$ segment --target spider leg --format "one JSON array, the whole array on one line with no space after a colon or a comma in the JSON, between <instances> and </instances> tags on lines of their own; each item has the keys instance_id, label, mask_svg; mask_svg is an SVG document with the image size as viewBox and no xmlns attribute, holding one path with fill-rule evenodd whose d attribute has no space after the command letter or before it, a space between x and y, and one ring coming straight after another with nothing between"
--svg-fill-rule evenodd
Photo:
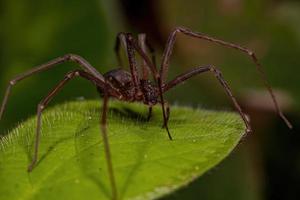
<instances>
[{"instance_id":1,"label":"spider leg","mask_svg":"<svg viewBox=\"0 0 300 200\"><path fill-rule=\"evenodd\" d=\"M142 58L146 63L150 69L154 79L158 85L160 100L162 108L163 113L164 125L164 126L166 129L169 139L172 140L172 136L171 135L168 127L168 123L167 116L165 108L165 102L163 97L163 93L162 82L160 75L158 72L155 64L151 62L151 61L144 51L142 49L138 44L131 34L128 33L126 38L129 45L130 43L132 46Z\"/></svg>"},{"instance_id":2,"label":"spider leg","mask_svg":"<svg viewBox=\"0 0 300 200\"><path fill-rule=\"evenodd\" d=\"M134 86L135 90L135 94L137 99L143 94L140 87L140 82L137 67L137 62L136 60L134 48L133 49L132 44L128 43L127 38L128 33L120 32L117 37L117 39L115 49L119 61L121 64L121 57L119 52L120 48L120 41L122 41L126 51L129 63L130 71L132 78L132 82Z\"/></svg>"},{"instance_id":3,"label":"spider leg","mask_svg":"<svg viewBox=\"0 0 300 200\"><path fill-rule=\"evenodd\" d=\"M148 55L148 50L150 51L152 59L152 61L154 64L155 66L156 61L154 49L152 47L149 43L148 41L145 33L140 33L142 34L138 34L138 44L141 48L143 52L145 52L146 55ZM141 66L142 68L142 79L144 80L148 80L149 74L151 69L150 68L147 64L147 63L143 58L142 60ZM148 114L147 121L151 121L150 120L152 116L152 106L149 106L148 109Z\"/></svg>"},{"instance_id":4,"label":"spider leg","mask_svg":"<svg viewBox=\"0 0 300 200\"><path fill-rule=\"evenodd\" d=\"M121 57L120 50L122 45L123 47L126 52L127 58L128 56L127 48L126 33L122 32L121 32L117 35L114 49L118 62L118 64L122 67L123 67L123 63ZM142 33L140 34L138 34L138 42L142 49L147 53L147 49L149 50L152 58L152 62L155 63L156 63L155 52L154 48L152 47L146 37L146 34ZM146 80L148 76L148 69L146 64L144 60L143 62L142 67L143 72L143 76L144 80Z\"/></svg>"},{"instance_id":5,"label":"spider leg","mask_svg":"<svg viewBox=\"0 0 300 200\"><path fill-rule=\"evenodd\" d=\"M140 43L142 47L137 42L130 33L119 33L119 38L121 34L122 35L126 38L127 56L128 56L130 68L133 80L133 83L136 89L136 93L137 97L143 94L139 84L140 83L138 75L136 59L135 58L135 51L133 50L136 50L138 54L142 57L143 61L150 69L153 75L154 80L157 80L159 88L162 107L163 112L164 124L163 126L167 129L168 136L171 141L172 139L167 123L168 123L168 119L166 114L162 92L162 86L159 74L157 71L155 63L154 51L145 38L145 36L141 35L139 37L139 43ZM148 57L145 50L145 46L149 46L148 47L152 53L152 63L151 61ZM152 112L152 108L149 108L148 119L150 120ZM118 46L120 45L115 45Z\"/></svg>"},{"instance_id":6,"label":"spider leg","mask_svg":"<svg viewBox=\"0 0 300 200\"><path fill-rule=\"evenodd\" d=\"M138 96L143 94L140 87L140 82L137 67L137 63L135 55L135 53L133 45L129 42L128 43L127 36L129 34L126 34L125 37L126 37L127 49L129 63L132 76L134 86L136 90L136 95Z\"/></svg>"},{"instance_id":7,"label":"spider leg","mask_svg":"<svg viewBox=\"0 0 300 200\"><path fill-rule=\"evenodd\" d=\"M149 122L152 117L153 107L151 106L148 107L148 112L147 121Z\"/></svg>"},{"instance_id":8,"label":"spider leg","mask_svg":"<svg viewBox=\"0 0 300 200\"><path fill-rule=\"evenodd\" d=\"M185 35L196 38L212 42L219 45L238 50L244 53L250 57L255 64L258 71L262 79L265 86L270 94L276 110L278 114L286 124L289 128L292 128L292 125L282 112L278 104L274 93L271 87L266 78L266 76L262 68L262 66L258 60L254 52L251 50L241 46L218 39L209 36L202 33L200 33L194 32L186 28L181 27L177 27L170 35L167 42L163 55L162 60L160 71L161 79L162 79L162 83L163 85L166 80L169 66L170 55L171 56L174 45L176 38L177 33L182 33Z\"/></svg>"},{"instance_id":9,"label":"spider leg","mask_svg":"<svg viewBox=\"0 0 300 200\"><path fill-rule=\"evenodd\" d=\"M62 81L52 90L50 92L39 104L37 110L37 125L35 143L34 151L34 155L31 163L28 167L28 172L31 172L35 166L37 162L38 158L39 147L41 131L42 119L42 113L46 107L58 92L72 79L79 76L88 80L95 84L95 86L99 87L103 89L105 94L104 98L103 115L102 113L101 127L104 143L105 155L106 155L109 174L111 184L112 188L112 195L113 199L117 199L116 197L117 193L111 158L110 150L107 135L106 126L107 106L108 96L109 92L113 90L110 86L101 80L91 74L86 72L82 70L75 70L68 73Z\"/></svg>"},{"instance_id":10,"label":"spider leg","mask_svg":"<svg viewBox=\"0 0 300 200\"><path fill-rule=\"evenodd\" d=\"M20 81L33 75L40 72L45 71L57 65L68 61L72 61L76 63L86 71L88 72L95 77L103 82L104 82L104 77L91 65L84 59L81 57L77 55L71 54L66 54L65 56L59 57L48 62L44 64L38 66L26 72L15 77L14 79L10 80L6 90L2 104L0 110L0 121L2 117L4 112L13 86Z\"/></svg>"},{"instance_id":11,"label":"spider leg","mask_svg":"<svg viewBox=\"0 0 300 200\"><path fill-rule=\"evenodd\" d=\"M167 122L169 121L170 113L170 107L168 103L166 102L165 101L166 116ZM151 106L148 107L148 112L147 121L151 121L150 120L152 116L153 111L153 107ZM163 125L163 128L165 128L165 125Z\"/></svg>"},{"instance_id":12,"label":"spider leg","mask_svg":"<svg viewBox=\"0 0 300 200\"><path fill-rule=\"evenodd\" d=\"M165 101L165 105L166 115L166 119L167 123L168 123L170 116L170 108L169 103ZM161 126L164 128L165 128L165 125Z\"/></svg>"},{"instance_id":13,"label":"spider leg","mask_svg":"<svg viewBox=\"0 0 300 200\"><path fill-rule=\"evenodd\" d=\"M114 174L112 162L111 155L108 138L107 131L107 117L108 105L109 97L107 84L106 87L104 89L104 97L102 109L102 114L100 126L101 126L102 137L104 142L104 147L107 160L107 166L109 174L110 181L112 190L112 200L117 200L117 189Z\"/></svg>"},{"instance_id":14,"label":"spider leg","mask_svg":"<svg viewBox=\"0 0 300 200\"><path fill-rule=\"evenodd\" d=\"M209 66L201 67L201 66L193 69L183 74L176 77L171 81L164 86L163 91L164 92L165 92L179 84L183 83L194 76L205 72L211 72L215 75L219 82L222 86L233 103L236 109L245 123L247 133L253 132L252 131L251 126L246 116L243 112L242 109L236 99L233 95L229 86L223 77L221 71L216 68L213 66Z\"/></svg>"},{"instance_id":15,"label":"spider leg","mask_svg":"<svg viewBox=\"0 0 300 200\"><path fill-rule=\"evenodd\" d=\"M135 46L130 42L128 38L132 38L132 35L129 33L120 32L118 35L116 43L115 50L117 53L118 60L121 60L119 51L120 49L120 42L122 42L124 47L126 48L127 58L128 56L130 70L132 77L132 81L135 88L136 99L140 99L143 94L143 93L140 87L140 81L139 72L137 68L137 64L135 52ZM150 52L152 57L152 62L155 63L155 59L154 50L151 46L146 38L146 34L139 34L138 37L138 46L141 46L141 48L147 57L147 50L148 48ZM150 67L148 66L147 62L143 59L142 67L143 75L142 79L147 80L148 78L148 71Z\"/></svg>"},{"instance_id":16,"label":"spider leg","mask_svg":"<svg viewBox=\"0 0 300 200\"><path fill-rule=\"evenodd\" d=\"M122 32L118 34L115 47L115 50L117 57L119 63L122 63L120 53L120 49L121 43L120 45L121 41L123 45L127 50L126 52L130 63L130 67L133 68L133 72L137 72L136 66L136 62L134 58L134 52L132 48L130 49L132 50L128 51L128 47L132 47L132 44L126 44L128 43L127 38L127 34ZM142 33L143 34L138 34L138 44L141 48L144 53L145 51L145 55L147 55L147 50L149 50L151 54L152 58L152 62L153 62L155 66L156 60L154 50L146 38L146 34ZM143 58L142 65L142 79L147 80L148 80L149 70L151 70L146 61ZM149 106L147 121L149 121L152 115L152 106ZM137 74L132 77L137 76L139 76ZM139 83L135 84L138 85L138 84Z\"/></svg>"},{"instance_id":17,"label":"spider leg","mask_svg":"<svg viewBox=\"0 0 300 200\"><path fill-rule=\"evenodd\" d=\"M170 115L170 107L168 102L166 102L165 107L166 105L166 109L167 123L169 121Z\"/></svg>"},{"instance_id":18,"label":"spider leg","mask_svg":"<svg viewBox=\"0 0 300 200\"><path fill-rule=\"evenodd\" d=\"M28 168L29 173L32 170L36 163L38 158L39 145L40 141L41 123L42 125L41 117L42 119L42 112L53 98L66 84L68 82L72 79L78 76L80 76L95 83L98 86L100 86L97 83L101 81L92 75L84 71L80 70L76 70L68 73L62 81L52 90L49 93L38 105L37 110L37 125L35 143L34 155L32 161Z\"/></svg>"},{"instance_id":19,"label":"spider leg","mask_svg":"<svg viewBox=\"0 0 300 200\"><path fill-rule=\"evenodd\" d=\"M142 50L147 54L149 49L151 56L153 64L156 66L156 62L155 51L153 47L151 46L146 37L146 34L142 33L143 34L138 34L138 43ZM142 62L142 72L143 78L144 80L148 80L149 71L150 69L144 59Z\"/></svg>"},{"instance_id":20,"label":"spider leg","mask_svg":"<svg viewBox=\"0 0 300 200\"><path fill-rule=\"evenodd\" d=\"M114 49L117 59L118 63L119 66L124 67L123 64L121 57L120 51L122 44L126 52L127 57L128 56L127 49L127 44L125 36L123 32L121 32L117 34L116 41Z\"/></svg>"}]
</instances>

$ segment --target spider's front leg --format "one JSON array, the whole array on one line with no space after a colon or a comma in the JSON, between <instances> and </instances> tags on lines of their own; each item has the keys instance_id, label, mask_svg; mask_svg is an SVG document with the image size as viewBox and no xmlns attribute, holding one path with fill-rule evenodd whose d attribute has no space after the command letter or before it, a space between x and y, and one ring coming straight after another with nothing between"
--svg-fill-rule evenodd
<instances>
[{"instance_id":1,"label":"spider's front leg","mask_svg":"<svg viewBox=\"0 0 300 200\"><path fill-rule=\"evenodd\" d=\"M41 121L42 115L42 113L46 107L57 93L72 79L78 76L80 76L97 84L101 83L102 82L92 75L84 71L80 70L74 70L76 71L69 72L61 82L52 90L49 93L38 105L37 110L37 121L36 134L34 150L34 155L31 163L28 168L28 170L30 173L36 164L38 159L38 155L40 140L42 120Z\"/></svg>"},{"instance_id":2,"label":"spider's front leg","mask_svg":"<svg viewBox=\"0 0 300 200\"><path fill-rule=\"evenodd\" d=\"M165 103L166 117L166 122L167 123L163 124L162 128L166 128L166 124L168 124L170 116L170 107L168 103L166 101Z\"/></svg>"},{"instance_id":3,"label":"spider's front leg","mask_svg":"<svg viewBox=\"0 0 300 200\"><path fill-rule=\"evenodd\" d=\"M281 118L286 124L289 128L292 128L292 125L282 112L278 104L274 93L271 87L266 78L266 76L261 65L253 51L247 48L243 47L239 45L224 41L207 35L202 33L194 32L186 28L182 27L177 27L170 35L167 42L163 55L161 64L160 73L163 85L166 80L169 66L169 62L174 46L176 38L176 35L179 33L195 38L208 41L228 48L235 49L244 53L251 58L255 65L263 81L265 86L270 94L271 97L276 110L278 114Z\"/></svg>"},{"instance_id":4,"label":"spider's front leg","mask_svg":"<svg viewBox=\"0 0 300 200\"><path fill-rule=\"evenodd\" d=\"M187 72L176 77L171 81L164 85L163 90L163 92L165 92L179 84L180 84L193 77L199 74L206 72L212 72L218 80L221 85L234 105L236 109L240 115L245 124L246 128L246 132L249 133L252 131L251 126L247 118L247 117L242 110L241 106L239 104L236 99L233 95L231 90L229 86L223 77L221 71L216 68L217 67L211 66L203 66L205 67L200 66L193 69Z\"/></svg>"},{"instance_id":5,"label":"spider's front leg","mask_svg":"<svg viewBox=\"0 0 300 200\"><path fill-rule=\"evenodd\" d=\"M115 96L120 95L118 91L111 87L110 85L91 74L82 70L74 70L76 71L69 72L61 82L52 90L49 93L39 104L37 110L37 124L35 141L34 152L33 158L31 163L28 167L28 171L31 172L36 165L37 164L39 148L41 131L42 119L42 113L46 107L58 92L72 79L79 76L88 80L92 82L95 86L104 90L105 96L103 106L103 110L101 123L101 127L104 144L105 155L107 159L107 163L110 180L112 191L112 199L115 200L117 199L117 192L114 175L113 168L110 151L106 128L107 109L108 95L112 94Z\"/></svg>"},{"instance_id":6,"label":"spider's front leg","mask_svg":"<svg viewBox=\"0 0 300 200\"><path fill-rule=\"evenodd\" d=\"M121 32L117 34L114 50L119 66L124 67L121 57L121 47L123 47L125 51L127 58L128 56L126 34L127 33ZM155 52L154 48L151 46L147 38L145 33L140 33L142 34L138 34L138 42L140 46L147 55L149 50L152 60L152 61L156 66L156 61ZM142 69L143 73L143 77L146 81L147 80L149 67L148 67L146 62L143 59Z\"/></svg>"},{"instance_id":7,"label":"spider's front leg","mask_svg":"<svg viewBox=\"0 0 300 200\"><path fill-rule=\"evenodd\" d=\"M169 103L165 101L164 108L165 106L166 114L166 119L167 123L168 123L170 116L170 108ZM147 121L151 121L150 120L152 116L153 111L153 107L151 106L149 106L148 109ZM166 128L165 125L164 123L162 127L165 128Z\"/></svg>"},{"instance_id":8,"label":"spider's front leg","mask_svg":"<svg viewBox=\"0 0 300 200\"><path fill-rule=\"evenodd\" d=\"M142 51L145 52L146 56L148 54L148 50L150 51L152 58L152 62L156 67L156 63L155 52L151 45L149 43L146 37L146 34L139 34L138 37L138 43L141 48ZM143 58L142 63L142 79L144 80L148 80L149 78L149 74L151 70L146 61ZM150 120L152 116L152 110L153 110L152 106L149 106L148 108L148 112L147 121L151 121Z\"/></svg>"},{"instance_id":9,"label":"spider's front leg","mask_svg":"<svg viewBox=\"0 0 300 200\"><path fill-rule=\"evenodd\" d=\"M125 52L128 57L128 54L126 50L127 49L127 45L125 35L125 33L121 32L117 34L114 50L115 54L117 58L118 64L120 67L124 67L121 57L121 51L120 53L121 47L122 45L123 47L124 48L126 52Z\"/></svg>"},{"instance_id":10,"label":"spider's front leg","mask_svg":"<svg viewBox=\"0 0 300 200\"><path fill-rule=\"evenodd\" d=\"M66 54L65 56L59 57L48 62L44 64L38 66L26 72L15 77L14 79L10 80L5 93L0 110L0 121L2 117L6 107L11 91L12 87L18 83L19 82L31 76L40 72L45 71L60 64L68 61L72 61L76 63L82 68L98 79L104 82L104 77L91 65L83 58L81 56L73 54Z\"/></svg>"},{"instance_id":11,"label":"spider's front leg","mask_svg":"<svg viewBox=\"0 0 300 200\"><path fill-rule=\"evenodd\" d=\"M151 106L149 106L148 109L147 121L149 122L152 117L153 109L153 107Z\"/></svg>"},{"instance_id":12,"label":"spider's front leg","mask_svg":"<svg viewBox=\"0 0 300 200\"><path fill-rule=\"evenodd\" d=\"M107 131L107 116L108 108L109 94L108 90L109 88L107 82L104 83L106 83L103 89L104 94L104 98L103 102L102 111L101 124L102 136L104 143L104 147L105 153L107 160L107 166L109 174L110 182L112 190L112 200L117 200L117 190L114 173L113 168L111 155L108 138Z\"/></svg>"},{"instance_id":13,"label":"spider's front leg","mask_svg":"<svg viewBox=\"0 0 300 200\"><path fill-rule=\"evenodd\" d=\"M137 41L133 38L131 34L126 34L127 44L131 44L129 45L132 46L142 58L145 62L149 68L152 74L153 78L157 84L159 92L160 100L162 108L163 114L163 118L164 122L163 126L164 126L167 132L169 139L172 140L172 137L169 130L168 125L167 114L165 108L165 103L163 95L162 80L160 75L157 70L156 66L149 58L146 54L146 53L139 45Z\"/></svg>"}]
</instances>

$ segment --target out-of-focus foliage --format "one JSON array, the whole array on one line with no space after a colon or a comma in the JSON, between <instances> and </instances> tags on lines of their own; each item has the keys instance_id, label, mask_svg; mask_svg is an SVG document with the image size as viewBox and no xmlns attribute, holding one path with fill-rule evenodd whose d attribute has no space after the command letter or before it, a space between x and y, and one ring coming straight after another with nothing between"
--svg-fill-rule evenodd
<instances>
[{"instance_id":1,"label":"out-of-focus foliage","mask_svg":"<svg viewBox=\"0 0 300 200\"><path fill-rule=\"evenodd\" d=\"M119 23L112 23L116 18L118 12L113 1L107 2L95 0L87 2L83 1L68 1L64 0L44 1L22 0L20 1L3 1L1 6L0 21L1 32L0 71L0 84L1 98L4 93L5 87L11 78L30 69L36 65L44 63L52 59L67 53L74 53L79 54L86 59L101 72L105 72L114 65L117 65L113 61L113 47L116 31L119 31L122 18L119 18ZM13 88L13 94L10 99L7 111L1 124L12 124L34 113L37 103L63 78L65 73L79 66L67 63L58 66L53 69L22 81ZM60 101L76 97L83 96L89 98L97 96L96 90L85 81L77 80L71 82L67 88L63 91L63 95L59 95L56 99ZM108 11L108 7L115 12Z\"/></svg>"},{"instance_id":2,"label":"out-of-focus foliage","mask_svg":"<svg viewBox=\"0 0 300 200\"><path fill-rule=\"evenodd\" d=\"M255 51L264 68L272 86L276 89L283 90L290 95L293 99L299 111L300 93L299 87L300 61L298 57L300 54L300 34L299 30L300 10L300 4L297 2L276 2L253 0L248 0L244 1L234 0L194 1L191 0L183 1L176 0L171 3L168 1L160 1L162 8L160 14L164 23L164 30L170 30L177 26L186 26L194 30L247 47ZM237 51L224 48L208 42L199 41L186 37L180 36L176 48L177 56L180 60L181 66L181 71L185 68L189 68L203 64L213 64L219 67L235 92L239 94L246 88L262 87L262 83L259 78L254 65L247 55ZM205 82L198 87L186 87L182 89L182 93L188 89L193 90L193 96L188 96L186 101L190 102L191 98L194 102L223 103L225 95L221 92L218 94L210 94L209 90L222 89L210 78L204 78ZM203 78L199 78L194 83L195 86Z\"/></svg>"}]
</instances>

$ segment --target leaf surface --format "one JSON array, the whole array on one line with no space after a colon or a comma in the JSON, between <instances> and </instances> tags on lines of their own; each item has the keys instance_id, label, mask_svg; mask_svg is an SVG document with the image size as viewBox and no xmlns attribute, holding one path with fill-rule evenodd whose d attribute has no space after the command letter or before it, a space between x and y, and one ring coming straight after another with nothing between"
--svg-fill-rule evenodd
<instances>
[{"instance_id":1,"label":"leaf surface","mask_svg":"<svg viewBox=\"0 0 300 200\"><path fill-rule=\"evenodd\" d=\"M112 101L109 103L108 130L111 150L118 191L119 199L155 199L172 192L178 188L186 185L216 165L230 153L244 134L244 125L237 114L226 112L216 112L199 109L195 110L191 108L172 106L169 127L174 140L169 140L166 132L162 127L162 118L159 105L155 107L152 119L147 123L147 107L139 104ZM86 101L84 102L73 102L57 106L45 111L43 117L42 133L38 165L31 173L27 173L26 169L31 160L33 149L36 119L32 118L21 124L6 136L1 139L0 146L0 199L12 200L19 199L25 200L29 199L40 200L50 199L63 200L70 199L77 200L87 198L91 200L110 199L111 194L101 134L99 124L102 101Z\"/></svg>"}]
</instances>

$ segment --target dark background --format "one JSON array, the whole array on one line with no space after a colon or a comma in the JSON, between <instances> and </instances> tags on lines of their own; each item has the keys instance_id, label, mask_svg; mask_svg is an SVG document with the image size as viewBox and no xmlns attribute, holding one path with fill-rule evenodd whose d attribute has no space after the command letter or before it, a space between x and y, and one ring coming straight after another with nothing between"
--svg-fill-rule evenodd
<instances>
[{"instance_id":1,"label":"dark background","mask_svg":"<svg viewBox=\"0 0 300 200\"><path fill-rule=\"evenodd\" d=\"M75 1L59 0L45 1L23 0L14 1L2 0L0 4L0 95L3 96L8 81L16 75L48 60L69 53L75 53L84 57L102 73L118 66L113 50L116 33L122 30L135 33L145 32L155 48L159 59L162 52L168 35L175 26L182 26L251 48L256 52L279 99L282 108L294 125L294 129L290 131L276 115L253 64L248 57L240 52L182 36L178 37L171 63L170 78L194 66L209 64L214 64L220 68L244 108L250 115L254 129L254 133L246 137L230 156L218 166L190 185L163 199L252 199L298 199L300 187L300 144L299 140L300 104L300 58L300 2L289 0L216 0L209 1L193 0L180 1L152 0L105 0ZM65 73L73 69L75 64L65 64L21 82L13 90L6 113L0 123L0 134L4 135L19 122L35 114L37 104L59 80L63 78ZM222 89L212 75L206 74L195 78L171 91L166 95L169 102L220 110L232 110L232 106ZM98 97L96 90L87 82L79 79L70 83L55 99L52 105L82 97L89 99Z\"/></svg>"}]
</instances>

